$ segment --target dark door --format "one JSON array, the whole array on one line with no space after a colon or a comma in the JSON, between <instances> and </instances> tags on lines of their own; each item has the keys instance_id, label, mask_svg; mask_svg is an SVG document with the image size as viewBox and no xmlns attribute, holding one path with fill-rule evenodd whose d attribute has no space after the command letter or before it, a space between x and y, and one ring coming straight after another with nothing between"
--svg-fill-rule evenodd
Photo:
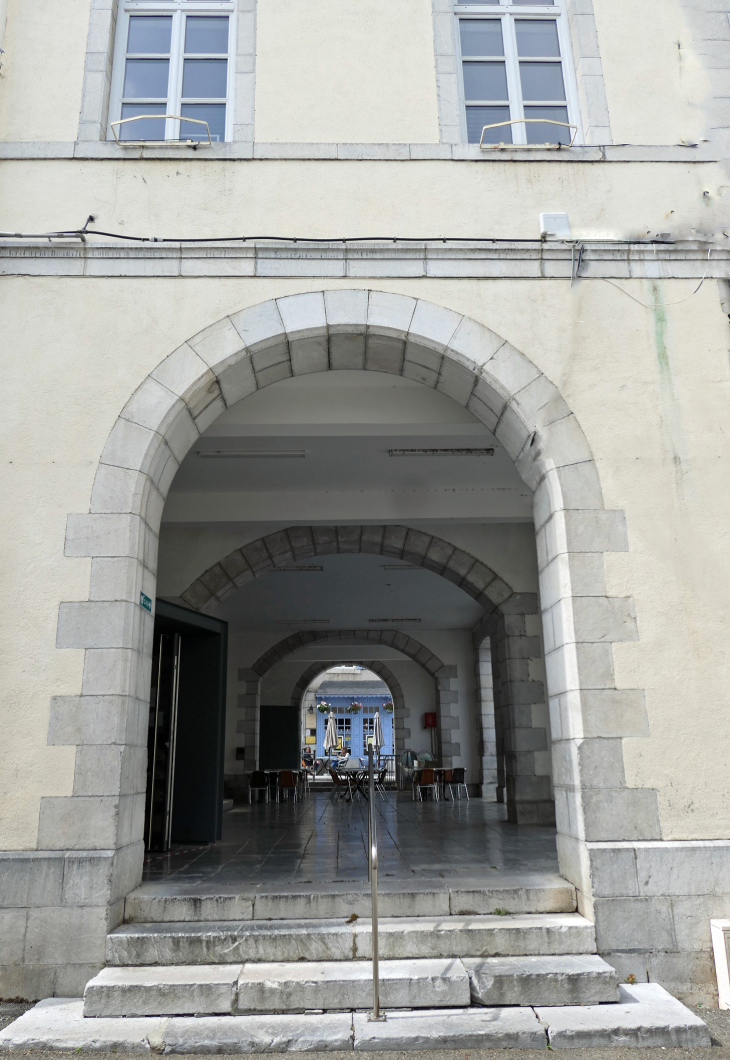
<instances>
[{"instance_id":1,"label":"dark door","mask_svg":"<svg viewBox=\"0 0 730 1060\"><path fill-rule=\"evenodd\" d=\"M156 606L148 747L148 761L145 839L148 850L166 850L174 842L212 842L221 837L225 724L227 647L227 624L158 599Z\"/></svg>"},{"instance_id":2,"label":"dark door","mask_svg":"<svg viewBox=\"0 0 730 1060\"><path fill-rule=\"evenodd\" d=\"M261 769L277 769L281 768L296 769L301 765L300 730L300 710L298 706L289 704L284 706L260 706L259 757Z\"/></svg>"}]
</instances>

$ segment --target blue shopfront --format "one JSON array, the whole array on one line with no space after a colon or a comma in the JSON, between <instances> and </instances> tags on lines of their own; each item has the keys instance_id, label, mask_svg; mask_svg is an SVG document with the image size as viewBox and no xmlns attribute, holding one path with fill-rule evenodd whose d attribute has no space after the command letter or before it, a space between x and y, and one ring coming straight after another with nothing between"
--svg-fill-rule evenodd
<instances>
[{"instance_id":1,"label":"blue shopfront","mask_svg":"<svg viewBox=\"0 0 730 1060\"><path fill-rule=\"evenodd\" d=\"M323 712L319 709L321 705L326 703L334 714L341 746L349 748L352 757L363 757L366 753L368 737L373 736L375 712L379 712L383 729L384 745L381 749L381 754L388 755L393 754L393 705L389 695L361 695L355 700L352 695L318 694L316 696L317 705L316 748L317 757L323 757L325 732L329 711Z\"/></svg>"}]
</instances>

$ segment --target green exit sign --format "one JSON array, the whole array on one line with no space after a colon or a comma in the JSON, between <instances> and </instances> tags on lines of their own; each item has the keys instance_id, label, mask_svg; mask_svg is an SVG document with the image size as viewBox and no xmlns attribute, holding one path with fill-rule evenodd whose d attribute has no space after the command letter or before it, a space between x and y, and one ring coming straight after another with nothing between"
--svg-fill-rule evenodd
<instances>
[{"instance_id":1,"label":"green exit sign","mask_svg":"<svg viewBox=\"0 0 730 1060\"><path fill-rule=\"evenodd\" d=\"M140 606L144 609L150 613L152 613L152 599L148 596L142 592L140 592Z\"/></svg>"}]
</instances>

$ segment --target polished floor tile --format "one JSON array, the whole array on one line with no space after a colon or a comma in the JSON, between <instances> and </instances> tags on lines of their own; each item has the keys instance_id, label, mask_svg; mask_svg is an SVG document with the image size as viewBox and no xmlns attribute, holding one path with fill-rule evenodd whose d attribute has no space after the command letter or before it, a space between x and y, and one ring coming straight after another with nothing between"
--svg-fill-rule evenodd
<instances>
[{"instance_id":1,"label":"polished floor tile","mask_svg":"<svg viewBox=\"0 0 730 1060\"><path fill-rule=\"evenodd\" d=\"M352 882L361 883L367 879L367 803L362 799L332 801L328 793L316 793L298 802L247 804L225 814L222 842L206 846L181 845L165 855L151 854L145 861L143 881L195 893L213 893L219 888L267 886L277 884ZM485 879L496 870L511 872L557 872L557 860L554 829L507 823L504 806L479 800L414 803L408 793L389 792L387 801L377 799L380 876L394 883L452 878Z\"/></svg>"}]
</instances>

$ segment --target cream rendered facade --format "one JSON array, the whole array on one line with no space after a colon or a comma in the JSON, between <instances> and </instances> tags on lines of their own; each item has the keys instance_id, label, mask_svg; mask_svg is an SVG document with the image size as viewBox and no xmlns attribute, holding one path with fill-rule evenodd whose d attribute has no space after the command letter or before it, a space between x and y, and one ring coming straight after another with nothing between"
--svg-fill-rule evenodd
<instances>
[{"instance_id":1,"label":"cream rendered facade","mask_svg":"<svg viewBox=\"0 0 730 1060\"><path fill-rule=\"evenodd\" d=\"M502 731L512 733L512 812L544 818L554 800L561 871L578 889L581 912L596 922L599 951L622 972L662 983L682 997L713 996L709 919L730 916L730 791L728 780L727 548L728 275L730 2L717 0L564 0L580 136L573 148L484 151L463 141L451 4L444 0L237 0L233 140L208 147L124 147L109 140L110 97L117 0L5 1L0 89L3 363L6 397L2 514L3 740L0 749L0 997L76 996L103 963L105 933L121 920L124 896L140 882L152 619L139 605L140 591L216 614L237 588L287 558L364 552L426 566L462 586L485 610L474 636L447 630L378 632L230 634L228 773L238 733L255 749L257 716L276 665L281 698L318 659L384 665L425 703L427 670L444 734L485 722L491 685L479 644L490 637L493 667L502 669ZM532 503L534 525L508 515L482 529L466 500L458 527L444 499L418 513L397 498L384 516L348 497L290 509L273 496L252 527L191 534L191 498L162 511L178 467L206 430L259 391L346 370L396 377L443 393L485 428L514 463ZM114 237L27 238L81 225L92 214L100 231L162 239L138 244ZM539 240L539 214L568 212L573 241ZM230 497L216 500L219 524L247 522ZM245 548L263 539L268 558L258 570ZM458 760L467 743L452 737L444 754ZM400 746L408 746L408 715L400 714ZM457 551L434 559L444 541Z\"/></svg>"}]
</instances>

